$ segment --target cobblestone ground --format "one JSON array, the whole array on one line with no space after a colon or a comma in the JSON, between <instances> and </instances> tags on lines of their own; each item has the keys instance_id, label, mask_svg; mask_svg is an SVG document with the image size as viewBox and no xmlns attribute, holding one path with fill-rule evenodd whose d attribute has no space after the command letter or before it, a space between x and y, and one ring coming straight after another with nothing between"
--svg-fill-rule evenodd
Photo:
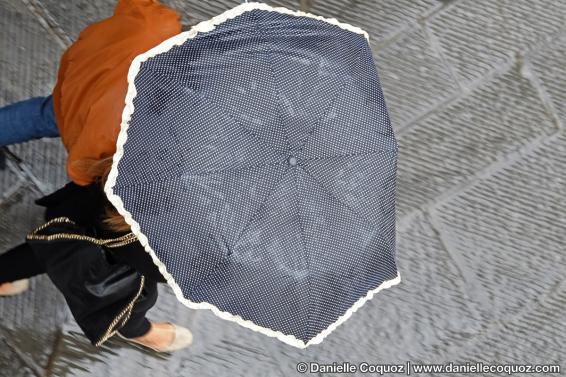
<instances>
[{"instance_id":1,"label":"cobblestone ground","mask_svg":"<svg viewBox=\"0 0 566 377\"><path fill-rule=\"evenodd\" d=\"M566 1L558 0L330 0L314 0L309 11L363 27L368 31L399 146L397 256L403 283L380 293L320 344L301 350L220 319L208 311L190 310L179 304L167 288L161 286L159 302L148 315L155 320L172 320L192 328L195 334L195 346L170 356L158 356L112 339L101 349L92 348L80 332L61 296L46 276L33 277L30 290L20 296L0 299L0 376L294 376L297 361L396 363L410 361L414 363L473 362L496 363L557 363L566 368L566 256L566 89ZM0 0L0 106L35 95L47 95L54 85L58 61L63 50L86 24L111 15L114 0ZM41 223L41 210L32 201L67 182L64 166L65 152L59 139L43 139L10 147L25 162L20 165L8 161L8 169L0 174L0 253L19 242L28 231ZM236 5L238 1L166 1L184 14L184 22L192 25ZM273 4L298 9L298 1L269 1Z\"/></svg>"}]
</instances>

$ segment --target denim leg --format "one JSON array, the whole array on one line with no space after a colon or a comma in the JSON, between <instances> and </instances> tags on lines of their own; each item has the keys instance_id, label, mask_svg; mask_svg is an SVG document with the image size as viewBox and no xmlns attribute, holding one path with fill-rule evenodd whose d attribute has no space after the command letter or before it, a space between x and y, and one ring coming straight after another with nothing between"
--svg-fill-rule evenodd
<instances>
[{"instance_id":1,"label":"denim leg","mask_svg":"<svg viewBox=\"0 0 566 377\"><path fill-rule=\"evenodd\" d=\"M0 109L0 146L23 142L44 137L55 137L59 136L59 131L56 124L53 107L52 96L50 95L46 97L36 97L11 104Z\"/></svg>"}]
</instances>

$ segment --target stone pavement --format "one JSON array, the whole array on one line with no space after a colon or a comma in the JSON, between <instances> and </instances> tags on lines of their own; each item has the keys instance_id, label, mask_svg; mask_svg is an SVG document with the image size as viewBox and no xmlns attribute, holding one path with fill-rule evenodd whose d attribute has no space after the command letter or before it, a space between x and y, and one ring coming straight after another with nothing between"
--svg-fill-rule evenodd
<instances>
[{"instance_id":1,"label":"stone pavement","mask_svg":"<svg viewBox=\"0 0 566 377\"><path fill-rule=\"evenodd\" d=\"M396 363L482 362L487 363L557 363L566 369L566 88L566 0L313 0L311 12L360 26L368 31L399 147L397 255L402 284L381 292L318 345L301 350L215 317L210 311L185 309L165 287L160 287L160 300L148 315L155 320L173 320L195 330L195 346L170 356L155 355L112 339L101 349L91 347L78 329L61 296L45 275L31 279L31 290L17 297L0 299L0 376L293 376L298 361ZM111 14L114 0L0 0L0 106L35 95L47 95L54 85L58 61L64 49L85 25ZM16 244L28 231L41 223L41 209L32 203L35 198L63 185L67 179L64 168L65 151L58 139L43 139L9 147L26 162L23 166L9 162L8 170L0 173L0 252ZM184 13L183 21L192 25L236 5L238 1L198 1L168 0L168 4ZM269 1L269 4L298 9L298 1Z\"/></svg>"}]
</instances>

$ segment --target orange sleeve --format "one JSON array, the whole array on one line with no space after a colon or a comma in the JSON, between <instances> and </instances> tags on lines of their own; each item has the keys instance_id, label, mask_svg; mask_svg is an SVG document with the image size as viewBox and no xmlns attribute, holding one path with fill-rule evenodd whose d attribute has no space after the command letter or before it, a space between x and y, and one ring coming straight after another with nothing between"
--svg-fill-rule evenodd
<instances>
[{"instance_id":1,"label":"orange sleeve","mask_svg":"<svg viewBox=\"0 0 566 377\"><path fill-rule=\"evenodd\" d=\"M180 17L176 12L155 0L120 0L116 6L113 16L90 25L81 32L77 41L66 50L61 59L57 82L53 92L55 114L62 141L68 153L67 172L70 178L79 185L91 184L96 178L81 170L74 162L84 158L100 159L114 154L127 90L127 74L131 63L136 56L148 50L163 41L181 32Z\"/></svg>"}]
</instances>

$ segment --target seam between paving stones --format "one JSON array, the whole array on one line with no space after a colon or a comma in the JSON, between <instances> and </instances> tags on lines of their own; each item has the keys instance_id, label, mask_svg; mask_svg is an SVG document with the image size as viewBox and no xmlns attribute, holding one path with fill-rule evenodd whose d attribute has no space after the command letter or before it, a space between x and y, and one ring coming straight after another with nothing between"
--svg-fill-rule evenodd
<instances>
[{"instance_id":1,"label":"seam between paving stones","mask_svg":"<svg viewBox=\"0 0 566 377\"><path fill-rule=\"evenodd\" d=\"M563 284L566 290L566 284L563 280L554 284L550 289L545 291L540 295L533 299L529 304L525 305L519 310L506 316L506 318L502 318L494 319L486 323L482 321L482 325L478 332L469 338L459 342L454 348L449 348L449 351L445 353L445 356L449 356L450 359L454 359L459 356L467 354L468 352L466 348L470 345L473 345L477 341L481 341L482 337L492 332L496 331L510 322L518 320L535 311L544 303L548 300L557 292L561 289Z\"/></svg>"},{"instance_id":2,"label":"seam between paving stones","mask_svg":"<svg viewBox=\"0 0 566 377\"><path fill-rule=\"evenodd\" d=\"M50 353L42 375L42 377L48 377L52 376L53 369L55 365L57 357L58 357L60 348L63 343L63 328L59 328L55 336L55 340L53 342L52 348Z\"/></svg>"},{"instance_id":3,"label":"seam between paving stones","mask_svg":"<svg viewBox=\"0 0 566 377\"><path fill-rule=\"evenodd\" d=\"M24 186L24 180L19 174L18 176L18 180L9 190L2 194L2 197L0 197L0 207L14 195Z\"/></svg>"},{"instance_id":4,"label":"seam between paving stones","mask_svg":"<svg viewBox=\"0 0 566 377\"><path fill-rule=\"evenodd\" d=\"M546 45L550 40L554 40L558 38L566 32L566 26L555 33L545 34L546 39L543 37L535 43L529 44L522 46L517 50L511 46L509 49L510 55L527 55L537 51L540 49L540 45ZM463 2L465 0L454 0L453 2L444 6L421 20L423 22L430 23L441 14L448 11L452 8L458 5L459 2ZM507 65L510 61L515 60L512 56L498 65L487 71L485 76L490 74L501 66ZM472 84L479 80L483 80L481 78L470 81L464 79L463 86L474 85ZM439 47L441 52L444 51L439 42ZM449 64L451 72L454 72L453 67ZM456 81L460 84L460 79ZM432 30L430 34L434 34ZM442 53L442 57L446 54Z\"/></svg>"},{"instance_id":5,"label":"seam between paving stones","mask_svg":"<svg viewBox=\"0 0 566 377\"><path fill-rule=\"evenodd\" d=\"M439 56L443 66L446 68L451 78L456 84L457 88L456 95L462 92L464 88L463 83L459 80L454 68L449 62L446 58L444 51L441 46L438 39L430 29L429 23L425 19L421 23L421 29L425 38L435 53Z\"/></svg>"},{"instance_id":6,"label":"seam between paving stones","mask_svg":"<svg viewBox=\"0 0 566 377\"><path fill-rule=\"evenodd\" d=\"M459 98L465 92L464 88L457 78L451 66L446 60L439 46L435 46L435 42L431 39L431 35L424 25L417 23L415 24L406 24L407 27L401 30L390 38L386 40L383 40L373 45L376 64L376 66L381 57L380 51L381 52L393 44L397 43L401 39L410 33L420 31L424 38L429 44L440 58L441 66L447 70L452 81L456 86L450 95L434 104L423 110L412 118L399 124L396 128L400 131L412 124L418 121L429 114L446 105L452 101Z\"/></svg>"},{"instance_id":7,"label":"seam between paving stones","mask_svg":"<svg viewBox=\"0 0 566 377\"><path fill-rule=\"evenodd\" d=\"M60 26L55 20L48 10L43 5L39 0L21 0L26 6L29 11L34 15L37 20L54 38L57 43L64 49L65 49L72 43L72 39L70 37Z\"/></svg>"},{"instance_id":8,"label":"seam between paving stones","mask_svg":"<svg viewBox=\"0 0 566 377\"><path fill-rule=\"evenodd\" d=\"M502 171L523 158L528 158L530 153L533 152L540 147L544 147L548 143L554 142L560 135L562 131L559 129L551 134L545 134L533 139L530 143L526 144L521 148L505 155L491 164L478 171L467 180L449 189L417 208L415 208L401 217L398 222L398 229L402 230L407 228L415 218L427 211L433 212L437 210L437 207L449 201L459 194L468 190L478 183Z\"/></svg>"},{"instance_id":9,"label":"seam between paving stones","mask_svg":"<svg viewBox=\"0 0 566 377\"><path fill-rule=\"evenodd\" d=\"M494 82L506 73L518 68L519 64L519 60L512 60L492 71L481 79L475 81L467 85L461 87L461 91L457 91L452 95L428 110L410 120L403 125L396 131L396 135L399 136L407 132L414 127L418 125L420 121L426 118L437 111L441 111L460 100L464 99L468 96L488 85Z\"/></svg>"},{"instance_id":10,"label":"seam between paving stones","mask_svg":"<svg viewBox=\"0 0 566 377\"><path fill-rule=\"evenodd\" d=\"M553 122L559 129L564 129L561 119L553 102L550 95L546 91L544 88L544 84L540 81L540 78L534 70L532 59L535 58L531 55L526 56L520 56L521 62L521 72L522 76L529 80L537 92L549 117Z\"/></svg>"},{"instance_id":11,"label":"seam between paving stones","mask_svg":"<svg viewBox=\"0 0 566 377\"><path fill-rule=\"evenodd\" d=\"M458 283L458 287L465 296L467 304L471 299L466 288L469 287L475 287L473 273L466 265L461 259L459 255L451 244L443 231L443 227L433 211L424 211L423 216L429 223L433 231L436 235L441 246L448 254L452 262L453 266L457 269L460 276L464 283L464 286ZM482 317L480 311L475 304L468 304L466 305L469 310L474 312L474 320ZM489 302L487 293L485 293L482 289L478 289L475 293L479 293L480 298L475 301L485 302Z\"/></svg>"},{"instance_id":12,"label":"seam between paving stones","mask_svg":"<svg viewBox=\"0 0 566 377\"><path fill-rule=\"evenodd\" d=\"M13 162L11 159L7 158L6 162L9 167L19 176L21 180L25 180L31 182L32 186L37 190L40 195L46 195L50 193L51 189L50 185L46 184L41 180L37 178L31 169L27 164L23 162L19 163Z\"/></svg>"},{"instance_id":13,"label":"seam between paving stones","mask_svg":"<svg viewBox=\"0 0 566 377\"><path fill-rule=\"evenodd\" d=\"M17 347L10 342L4 337L0 337L0 341L1 341L5 344L7 348L11 350L24 364L26 366L38 377L43 377L43 368L42 368L34 362Z\"/></svg>"},{"instance_id":14,"label":"seam between paving stones","mask_svg":"<svg viewBox=\"0 0 566 377\"><path fill-rule=\"evenodd\" d=\"M432 209L436 209L438 206L447 202L460 193L466 191L478 183L492 176L497 174L513 164L525 158L529 158L529 154L553 141L559 137L561 130L556 130L552 134L542 134L520 148L503 156L491 164L482 169L477 172L467 180L438 196L433 200L422 206L425 210Z\"/></svg>"},{"instance_id":15,"label":"seam between paving stones","mask_svg":"<svg viewBox=\"0 0 566 377\"><path fill-rule=\"evenodd\" d=\"M400 25L398 29L389 34L386 35L379 39L371 39L372 44L375 48L375 52L384 48L385 48L396 41L404 34L416 26L419 26L422 22L443 9L448 5L444 4L437 0L438 4L430 9L424 12L413 20L408 21Z\"/></svg>"}]
</instances>

